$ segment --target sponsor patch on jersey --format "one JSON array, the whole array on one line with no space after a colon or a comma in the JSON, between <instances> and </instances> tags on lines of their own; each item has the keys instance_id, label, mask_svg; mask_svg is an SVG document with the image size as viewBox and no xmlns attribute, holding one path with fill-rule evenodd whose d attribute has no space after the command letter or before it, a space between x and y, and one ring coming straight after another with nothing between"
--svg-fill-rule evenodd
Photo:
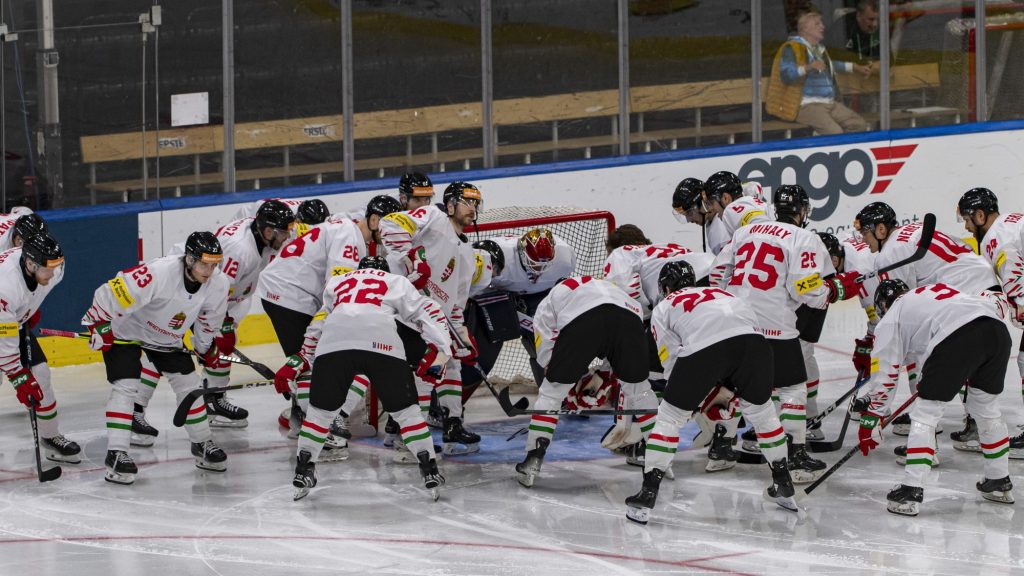
<instances>
[{"instance_id":1,"label":"sponsor patch on jersey","mask_svg":"<svg viewBox=\"0 0 1024 576\"><path fill-rule=\"evenodd\" d=\"M755 217L759 215L764 215L766 212L759 210L753 210L748 213L741 218L741 226L745 226Z\"/></svg>"},{"instance_id":2,"label":"sponsor patch on jersey","mask_svg":"<svg viewBox=\"0 0 1024 576\"><path fill-rule=\"evenodd\" d=\"M398 225L411 235L414 235L417 229L416 223L411 218L405 214L400 212L397 212L386 215L384 219L390 220Z\"/></svg>"},{"instance_id":3,"label":"sponsor patch on jersey","mask_svg":"<svg viewBox=\"0 0 1024 576\"><path fill-rule=\"evenodd\" d=\"M1005 265L1006 259L1005 251L1001 250L995 260L994 266L997 273L1001 270L1004 265Z\"/></svg>"},{"instance_id":4,"label":"sponsor patch on jersey","mask_svg":"<svg viewBox=\"0 0 1024 576\"><path fill-rule=\"evenodd\" d=\"M4 338L19 337L19 324L16 322L12 322L8 323L0 323L0 338Z\"/></svg>"},{"instance_id":5,"label":"sponsor patch on jersey","mask_svg":"<svg viewBox=\"0 0 1024 576\"><path fill-rule=\"evenodd\" d=\"M179 312L173 316L167 326L172 330L180 330L183 326L186 320L186 316L183 312Z\"/></svg>"},{"instance_id":6,"label":"sponsor patch on jersey","mask_svg":"<svg viewBox=\"0 0 1024 576\"><path fill-rule=\"evenodd\" d=\"M455 259L452 257L444 270L441 275L441 281L444 282L451 276L454 271L455 263Z\"/></svg>"},{"instance_id":7,"label":"sponsor patch on jersey","mask_svg":"<svg viewBox=\"0 0 1024 576\"><path fill-rule=\"evenodd\" d=\"M535 333L534 342L535 350L540 348L540 345L542 341L542 337L539 333Z\"/></svg>"},{"instance_id":8,"label":"sponsor patch on jersey","mask_svg":"<svg viewBox=\"0 0 1024 576\"><path fill-rule=\"evenodd\" d=\"M821 287L822 283L819 272L818 274L817 272L809 276L798 280L793 284L797 292L801 295Z\"/></svg>"},{"instance_id":9,"label":"sponsor patch on jersey","mask_svg":"<svg viewBox=\"0 0 1024 576\"><path fill-rule=\"evenodd\" d=\"M127 309L134 304L134 300L129 291L124 281L121 277L116 277L107 282L115 298L122 307Z\"/></svg>"},{"instance_id":10,"label":"sponsor patch on jersey","mask_svg":"<svg viewBox=\"0 0 1024 576\"><path fill-rule=\"evenodd\" d=\"M337 266L332 268L331 275L334 276L339 276L347 273L353 271L353 269L349 267L341 266Z\"/></svg>"},{"instance_id":11,"label":"sponsor patch on jersey","mask_svg":"<svg viewBox=\"0 0 1024 576\"><path fill-rule=\"evenodd\" d=\"M313 316L313 321L318 321L323 320L327 317L328 313L324 310L321 310Z\"/></svg>"},{"instance_id":12,"label":"sponsor patch on jersey","mask_svg":"<svg viewBox=\"0 0 1024 576\"><path fill-rule=\"evenodd\" d=\"M664 345L658 349L658 357L662 364L663 364L667 361L669 357L669 353L667 347Z\"/></svg>"},{"instance_id":13,"label":"sponsor patch on jersey","mask_svg":"<svg viewBox=\"0 0 1024 576\"><path fill-rule=\"evenodd\" d=\"M479 281L482 276L483 272L485 268L485 263L483 257L479 253L475 255L475 271L471 283L472 285L476 285Z\"/></svg>"},{"instance_id":14,"label":"sponsor patch on jersey","mask_svg":"<svg viewBox=\"0 0 1024 576\"><path fill-rule=\"evenodd\" d=\"M879 358L875 357L874 356L871 360L870 373L873 374L879 370ZM911 379L913 379L912 376Z\"/></svg>"}]
</instances>

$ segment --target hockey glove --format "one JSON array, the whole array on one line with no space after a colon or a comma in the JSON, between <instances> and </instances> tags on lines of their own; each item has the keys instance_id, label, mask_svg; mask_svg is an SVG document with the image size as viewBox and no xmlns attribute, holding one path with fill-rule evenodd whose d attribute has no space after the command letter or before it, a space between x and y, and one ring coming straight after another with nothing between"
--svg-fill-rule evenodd
<instances>
[{"instance_id":1,"label":"hockey glove","mask_svg":"<svg viewBox=\"0 0 1024 576\"><path fill-rule=\"evenodd\" d=\"M275 390L279 393L284 394L291 391L291 382L294 382L300 374L310 369L310 365L300 353L287 357L286 363L276 372L274 379Z\"/></svg>"},{"instance_id":2,"label":"hockey glove","mask_svg":"<svg viewBox=\"0 0 1024 576\"><path fill-rule=\"evenodd\" d=\"M234 352L236 345L236 336L233 318L225 316L220 333L214 340L214 343L221 354L229 355Z\"/></svg>"},{"instance_id":3,"label":"hockey glove","mask_svg":"<svg viewBox=\"0 0 1024 576\"><path fill-rule=\"evenodd\" d=\"M9 378L16 391L17 399L27 408L31 408L33 402L37 405L42 403L43 395L38 383L30 369L24 367L19 370L9 374Z\"/></svg>"},{"instance_id":4,"label":"hockey glove","mask_svg":"<svg viewBox=\"0 0 1024 576\"><path fill-rule=\"evenodd\" d=\"M859 447L861 451L866 457L870 451L878 447L882 443L881 432L879 425L880 417L874 413L868 412L861 413L860 426L858 433Z\"/></svg>"},{"instance_id":5,"label":"hockey glove","mask_svg":"<svg viewBox=\"0 0 1024 576\"><path fill-rule=\"evenodd\" d=\"M453 346L453 357L459 360L462 364L469 365L474 364L478 355L477 351L478 347L477 343L473 337L465 326L460 326L455 329L461 339L461 344L456 340L455 346Z\"/></svg>"},{"instance_id":6,"label":"hockey glove","mask_svg":"<svg viewBox=\"0 0 1024 576\"><path fill-rule=\"evenodd\" d=\"M860 274L856 271L838 273L824 281L828 288L829 292L828 301L832 303L839 301L843 301L855 297L859 292L863 284L857 281Z\"/></svg>"},{"instance_id":7,"label":"hockey glove","mask_svg":"<svg viewBox=\"0 0 1024 576\"><path fill-rule=\"evenodd\" d=\"M207 367L214 367L218 365L220 361L220 352L215 339L204 353L199 354L199 361L202 366Z\"/></svg>"},{"instance_id":8,"label":"hockey glove","mask_svg":"<svg viewBox=\"0 0 1024 576\"><path fill-rule=\"evenodd\" d=\"M439 385L445 374L445 365L448 359L448 356L439 352L435 345L430 344L427 349L416 370L416 375L428 383L434 386Z\"/></svg>"},{"instance_id":9,"label":"hockey glove","mask_svg":"<svg viewBox=\"0 0 1024 576\"><path fill-rule=\"evenodd\" d=\"M112 332L111 325L109 321L95 323L89 326L90 336L89 347L93 350L103 352L109 351L112 347L114 343L114 336Z\"/></svg>"},{"instance_id":10,"label":"hockey glove","mask_svg":"<svg viewBox=\"0 0 1024 576\"><path fill-rule=\"evenodd\" d=\"M426 260L425 255L425 249L421 246L416 246L408 252L403 260L407 269L407 278L413 285L416 290L422 290L426 287L431 275L431 269Z\"/></svg>"},{"instance_id":11,"label":"hockey glove","mask_svg":"<svg viewBox=\"0 0 1024 576\"><path fill-rule=\"evenodd\" d=\"M862 339L855 339L855 348L853 356L853 361L856 371L863 377L871 374L871 354L873 347L873 335L867 335Z\"/></svg>"}]
</instances>

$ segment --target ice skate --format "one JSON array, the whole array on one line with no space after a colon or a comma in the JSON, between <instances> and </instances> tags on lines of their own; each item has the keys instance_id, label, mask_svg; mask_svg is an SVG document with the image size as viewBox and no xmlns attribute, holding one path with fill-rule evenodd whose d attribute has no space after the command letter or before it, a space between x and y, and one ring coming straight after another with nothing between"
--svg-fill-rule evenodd
<instances>
[{"instance_id":1,"label":"ice skate","mask_svg":"<svg viewBox=\"0 0 1024 576\"><path fill-rule=\"evenodd\" d=\"M645 464L645 459L646 443L642 439L641 441L631 445L625 446L622 450L626 458L626 463L633 466L643 467Z\"/></svg>"},{"instance_id":2,"label":"ice skate","mask_svg":"<svg viewBox=\"0 0 1024 576\"><path fill-rule=\"evenodd\" d=\"M392 462L399 464L418 464L417 458L413 455L399 435L394 438L392 447L394 451L392 458ZM442 447L434 443L435 452L435 456L438 461L442 461Z\"/></svg>"},{"instance_id":3,"label":"ice skate","mask_svg":"<svg viewBox=\"0 0 1024 576\"><path fill-rule=\"evenodd\" d=\"M479 448L480 436L464 429L462 419L458 417L447 416L447 409L445 409L444 430L442 437L443 443L443 453L446 455L460 455L478 452Z\"/></svg>"},{"instance_id":4,"label":"ice skate","mask_svg":"<svg viewBox=\"0 0 1024 576\"><path fill-rule=\"evenodd\" d=\"M226 461L227 457L223 450L216 445L211 439L204 442L191 443L191 453L195 459L195 466L200 469L219 472L226 471Z\"/></svg>"},{"instance_id":5,"label":"ice skate","mask_svg":"<svg viewBox=\"0 0 1024 576\"><path fill-rule=\"evenodd\" d=\"M629 520L641 524L646 525L649 520L650 512L655 505L660 484L665 472L656 468L643 474L643 484L641 490L636 494L626 498L625 502L627 506L626 516Z\"/></svg>"},{"instance_id":6,"label":"ice skate","mask_svg":"<svg viewBox=\"0 0 1024 576\"><path fill-rule=\"evenodd\" d=\"M288 427L289 429L287 437L290 439L297 439L301 430L302 423L305 417L305 413L295 404L293 404L288 415Z\"/></svg>"},{"instance_id":7,"label":"ice skate","mask_svg":"<svg viewBox=\"0 0 1024 576\"><path fill-rule=\"evenodd\" d=\"M333 433L329 433L325 439L324 446L319 459L320 462L328 462L343 461L349 459L349 443L347 439L341 436L337 436Z\"/></svg>"},{"instance_id":8,"label":"ice skate","mask_svg":"<svg viewBox=\"0 0 1024 576\"><path fill-rule=\"evenodd\" d=\"M339 412L329 426L330 434L337 438L341 438L345 440L349 440L353 437L348 427L345 417Z\"/></svg>"},{"instance_id":9,"label":"ice skate","mask_svg":"<svg viewBox=\"0 0 1024 576\"><path fill-rule=\"evenodd\" d=\"M950 437L953 441L953 447L958 450L973 452L979 452L981 451L977 425L973 417L967 416L963 430L951 432Z\"/></svg>"},{"instance_id":10,"label":"ice skate","mask_svg":"<svg viewBox=\"0 0 1024 576\"><path fill-rule=\"evenodd\" d=\"M890 491L887 496L888 503L887 510L892 513L909 516L916 516L919 512L919 506L923 500L923 489L919 487L913 487L899 484Z\"/></svg>"},{"instance_id":11,"label":"ice skate","mask_svg":"<svg viewBox=\"0 0 1024 576\"><path fill-rule=\"evenodd\" d=\"M806 441L824 441L825 437L823 432L821 429L821 424L820 422L812 427L808 426L806 430Z\"/></svg>"},{"instance_id":12,"label":"ice skate","mask_svg":"<svg viewBox=\"0 0 1024 576\"><path fill-rule=\"evenodd\" d=\"M159 431L149 424L145 417L144 409L140 405L136 405L137 408L133 411L133 416L131 428L130 446L149 447L154 444Z\"/></svg>"},{"instance_id":13,"label":"ice skate","mask_svg":"<svg viewBox=\"0 0 1024 576\"><path fill-rule=\"evenodd\" d=\"M894 453L896 456L896 460L899 465L906 465L906 445L901 445L894 448ZM938 467L940 463L940 459L937 447L932 458L931 468Z\"/></svg>"},{"instance_id":14,"label":"ice skate","mask_svg":"<svg viewBox=\"0 0 1024 576\"><path fill-rule=\"evenodd\" d=\"M1009 452L1008 457L1011 459L1024 459L1024 430L1019 430L1019 435L1009 438Z\"/></svg>"},{"instance_id":15,"label":"ice skate","mask_svg":"<svg viewBox=\"0 0 1024 576\"><path fill-rule=\"evenodd\" d=\"M911 422L909 414L905 412L891 422L892 434L900 436L908 436L910 432Z\"/></svg>"},{"instance_id":16,"label":"ice skate","mask_svg":"<svg viewBox=\"0 0 1024 576\"><path fill-rule=\"evenodd\" d=\"M416 456L421 474L422 474L425 488L429 491L434 501L438 500L440 496L439 487L445 483L445 478L439 471L437 465L437 459L431 458L428 450L419 451Z\"/></svg>"},{"instance_id":17,"label":"ice skate","mask_svg":"<svg viewBox=\"0 0 1024 576\"><path fill-rule=\"evenodd\" d=\"M104 479L109 482L126 485L133 484L138 470L136 465L130 456L125 451L115 450L108 450L105 460L105 465L107 470Z\"/></svg>"},{"instance_id":18,"label":"ice skate","mask_svg":"<svg viewBox=\"0 0 1024 576\"><path fill-rule=\"evenodd\" d=\"M516 464L517 480L523 486L528 488L532 487L540 470L548 447L550 442L547 438L538 438L534 449L528 451L527 455L523 462Z\"/></svg>"},{"instance_id":19,"label":"ice skate","mask_svg":"<svg viewBox=\"0 0 1024 576\"><path fill-rule=\"evenodd\" d=\"M758 445L755 429L751 426L745 431L741 435L742 444L741 445L743 450L747 452L756 453L754 454L760 453L760 448Z\"/></svg>"},{"instance_id":20,"label":"ice skate","mask_svg":"<svg viewBox=\"0 0 1024 576\"><path fill-rule=\"evenodd\" d=\"M51 461L73 464L77 464L81 462L81 449L79 445L62 435L57 435L50 438L42 438L41 443L44 449L46 458Z\"/></svg>"},{"instance_id":21,"label":"ice skate","mask_svg":"<svg viewBox=\"0 0 1024 576\"><path fill-rule=\"evenodd\" d=\"M297 501L305 497L309 492L317 483L316 468L316 464L310 461L312 458L310 453L305 450L301 450L298 455L297 462L293 479L292 484L296 489L293 495L293 500Z\"/></svg>"},{"instance_id":22,"label":"ice skate","mask_svg":"<svg viewBox=\"0 0 1024 576\"><path fill-rule=\"evenodd\" d=\"M217 394L206 395L205 399L210 417L210 426L222 428L245 428L248 424L247 419L248 415L248 411L231 403L223 393Z\"/></svg>"},{"instance_id":23,"label":"ice skate","mask_svg":"<svg viewBox=\"0 0 1024 576\"><path fill-rule=\"evenodd\" d=\"M400 428L396 421L389 417L385 425L385 434L383 444L385 447L392 448L394 447L395 441L399 436L400 432Z\"/></svg>"},{"instance_id":24,"label":"ice skate","mask_svg":"<svg viewBox=\"0 0 1024 576\"><path fill-rule=\"evenodd\" d=\"M775 461L770 464L773 482L771 486L767 487L764 494L766 499L774 502L781 507L787 510L795 512L799 510L795 497L795 491L787 460L783 458Z\"/></svg>"},{"instance_id":25,"label":"ice skate","mask_svg":"<svg viewBox=\"0 0 1024 576\"><path fill-rule=\"evenodd\" d=\"M1013 486L1009 476L999 479L985 479L976 484L976 488L980 491L983 498L990 501L1009 504L1014 504L1014 499L1012 493Z\"/></svg>"},{"instance_id":26,"label":"ice skate","mask_svg":"<svg viewBox=\"0 0 1024 576\"><path fill-rule=\"evenodd\" d=\"M708 450L708 461L705 468L705 472L715 472L729 469L735 467L738 456L733 450L732 445L732 439L726 436L727 430L725 426L719 423L715 427L715 432L710 446Z\"/></svg>"},{"instance_id":27,"label":"ice skate","mask_svg":"<svg viewBox=\"0 0 1024 576\"><path fill-rule=\"evenodd\" d=\"M808 455L804 444L794 444L789 438L789 454L788 463L791 474L792 480L795 484L803 484L813 482L827 467L825 463L819 460L813 458Z\"/></svg>"}]
</instances>

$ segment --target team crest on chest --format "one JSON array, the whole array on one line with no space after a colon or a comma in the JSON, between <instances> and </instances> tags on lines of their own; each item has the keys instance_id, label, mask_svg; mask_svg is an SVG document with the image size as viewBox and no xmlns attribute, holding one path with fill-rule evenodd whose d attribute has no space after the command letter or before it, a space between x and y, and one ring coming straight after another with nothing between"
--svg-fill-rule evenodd
<instances>
[{"instance_id":1,"label":"team crest on chest","mask_svg":"<svg viewBox=\"0 0 1024 576\"><path fill-rule=\"evenodd\" d=\"M451 276L454 271L455 264L455 260L456 259L452 258L447 265L441 276L441 280L442 282L446 281Z\"/></svg>"},{"instance_id":2,"label":"team crest on chest","mask_svg":"<svg viewBox=\"0 0 1024 576\"><path fill-rule=\"evenodd\" d=\"M186 315L182 312L180 312L173 316L171 320L168 324L168 327L173 330L178 330L182 328L186 319Z\"/></svg>"}]
</instances>

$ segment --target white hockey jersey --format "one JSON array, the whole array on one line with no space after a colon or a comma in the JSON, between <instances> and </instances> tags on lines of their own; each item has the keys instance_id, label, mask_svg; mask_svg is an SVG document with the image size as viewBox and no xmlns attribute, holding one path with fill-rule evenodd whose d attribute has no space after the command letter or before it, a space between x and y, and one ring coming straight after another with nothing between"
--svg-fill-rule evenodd
<instances>
[{"instance_id":1,"label":"white hockey jersey","mask_svg":"<svg viewBox=\"0 0 1024 576\"><path fill-rule=\"evenodd\" d=\"M739 229L731 241L715 259L712 284L727 290L744 301L753 308L758 318L758 327L768 339L790 339L798 337L796 326L796 309L802 304L821 309L827 308L828 290L822 280L835 272L830 256L818 235L797 226L782 222L752 224Z\"/></svg>"},{"instance_id":2,"label":"white hockey jersey","mask_svg":"<svg viewBox=\"0 0 1024 576\"><path fill-rule=\"evenodd\" d=\"M21 369L19 329L38 310L46 296L63 279L64 269L63 264L54 270L55 274L46 286L36 284L34 291L29 289L20 264L22 253L20 247L0 252L0 371L9 374Z\"/></svg>"},{"instance_id":3,"label":"white hockey jersey","mask_svg":"<svg viewBox=\"0 0 1024 576\"><path fill-rule=\"evenodd\" d=\"M985 260L959 239L954 238L935 230L928 252L919 260L887 272L883 278L900 279L912 288L929 284L943 283L965 293L978 294L999 283L992 270ZM895 229L876 256L875 265L881 268L910 257L916 250L921 238L922 222L914 222Z\"/></svg>"},{"instance_id":4,"label":"white hockey jersey","mask_svg":"<svg viewBox=\"0 0 1024 576\"><path fill-rule=\"evenodd\" d=\"M992 266L1000 281L1004 292L1008 297L1019 300L1024 293L1024 213L1009 213L998 216L986 233L980 245L980 253Z\"/></svg>"},{"instance_id":5,"label":"white hockey jersey","mask_svg":"<svg viewBox=\"0 0 1024 576\"><path fill-rule=\"evenodd\" d=\"M604 268L604 279L615 284L641 305L646 319L652 309L661 299L658 281L661 270L666 263L679 260L685 261L693 267L696 279L700 280L709 274L714 257L710 254L695 252L675 243L642 246L623 246L613 250L607 259Z\"/></svg>"},{"instance_id":6,"label":"white hockey jersey","mask_svg":"<svg viewBox=\"0 0 1024 576\"><path fill-rule=\"evenodd\" d=\"M714 218L707 228L707 243L712 253L717 255L731 239L737 230L750 224L774 221L769 214L768 204L757 196L742 196L725 207L722 216Z\"/></svg>"},{"instance_id":7,"label":"white hockey jersey","mask_svg":"<svg viewBox=\"0 0 1024 576\"><path fill-rule=\"evenodd\" d=\"M420 294L405 277L375 269L361 269L333 277L328 282L323 294L324 305L306 330L302 353L311 364L315 356L343 350L359 350L375 352L406 360L404 347L397 331L395 321L400 321L421 333L425 341L436 346L439 351L449 354L452 344L445 316L436 302Z\"/></svg>"},{"instance_id":8,"label":"white hockey jersey","mask_svg":"<svg viewBox=\"0 0 1024 576\"><path fill-rule=\"evenodd\" d=\"M270 200L277 200L283 203L291 209L293 213L297 213L299 207L304 200L298 199L268 198L244 204L239 209L232 218L232 222L246 218L255 217L260 206L264 203Z\"/></svg>"},{"instance_id":9,"label":"white hockey jersey","mask_svg":"<svg viewBox=\"0 0 1024 576\"><path fill-rule=\"evenodd\" d=\"M392 272L405 275L406 270L403 259L413 247L423 246L426 256L426 260L432 270L426 288L429 294L441 307L453 325L461 327L464 323L463 312L468 299L470 286L475 269L475 259L472 248L467 238L456 233L446 213L433 205L409 211L392 213L382 219L380 225L381 240L388 252L386 257Z\"/></svg>"},{"instance_id":10,"label":"white hockey jersey","mask_svg":"<svg viewBox=\"0 0 1024 576\"><path fill-rule=\"evenodd\" d=\"M216 235L221 245L224 255L220 268L229 281L229 289L227 315L238 322L248 313L250 299L255 290L260 273L264 270L277 253L268 245L264 245L262 253L258 250L257 241L252 231L253 218L249 217L228 224L217 230Z\"/></svg>"},{"instance_id":11,"label":"white hockey jersey","mask_svg":"<svg viewBox=\"0 0 1024 576\"><path fill-rule=\"evenodd\" d=\"M655 307L651 318L652 332L656 342L659 358L663 365L665 374L670 374L677 358L687 356L723 340L744 334L758 334L756 313L746 304L723 289L690 287L671 293Z\"/></svg>"},{"instance_id":12,"label":"white hockey jersey","mask_svg":"<svg viewBox=\"0 0 1024 576\"><path fill-rule=\"evenodd\" d=\"M875 253L870 251L870 247L865 243L852 238L848 238L839 243L844 251L844 271L857 271L863 274L876 270L875 259ZM865 280L858 294L858 299L868 318L867 334L872 334L878 322L878 317L874 305L874 295L880 279L876 276Z\"/></svg>"},{"instance_id":13,"label":"white hockey jersey","mask_svg":"<svg viewBox=\"0 0 1024 576\"><path fill-rule=\"evenodd\" d=\"M312 316L321 308L323 290L329 278L355 270L363 257L367 255L367 248L362 234L356 224L349 220L331 221L311 227L309 232L289 242L259 275L256 291L258 297L286 308Z\"/></svg>"},{"instance_id":14,"label":"white hockey jersey","mask_svg":"<svg viewBox=\"0 0 1024 576\"><path fill-rule=\"evenodd\" d=\"M872 377L866 388L871 403L870 410L878 415L888 409L894 396L893 392L898 382L899 366L917 363L918 367L923 366L936 346L959 328L980 317L987 317L1002 321L1002 312L998 305L1002 300L963 293L945 284L933 284L921 286L902 296L892 305L876 327L872 363L878 365L879 369Z\"/></svg>"},{"instance_id":15,"label":"white hockey jersey","mask_svg":"<svg viewBox=\"0 0 1024 576\"><path fill-rule=\"evenodd\" d=\"M580 276L569 278L555 286L540 303L533 318L534 328L534 337L538 364L546 367L549 362L554 345L558 337L560 330L582 314L601 305L610 304L623 308L642 318L641 310L634 300L615 285L604 280L588 276Z\"/></svg>"},{"instance_id":16,"label":"white hockey jersey","mask_svg":"<svg viewBox=\"0 0 1024 576\"><path fill-rule=\"evenodd\" d=\"M0 251L8 250L14 247L13 242L13 233L15 224L18 218L24 215L34 213L28 207L14 206L10 213L0 213Z\"/></svg>"},{"instance_id":17,"label":"white hockey jersey","mask_svg":"<svg viewBox=\"0 0 1024 576\"><path fill-rule=\"evenodd\" d=\"M505 266L500 275L492 279L491 288L498 290L503 290L517 294L537 294L549 290L561 280L573 276L576 263L576 256L573 247L559 236L553 235L555 242L555 258L539 276L532 278L521 263L518 248L519 236L507 235L492 238L501 249L505 259Z\"/></svg>"},{"instance_id":18,"label":"white hockey jersey","mask_svg":"<svg viewBox=\"0 0 1024 576\"><path fill-rule=\"evenodd\" d=\"M92 305L80 322L86 326L103 321L110 321L114 338L140 341L145 344L168 348L181 347L184 333L195 324L192 340L193 347L200 352L207 351L214 337L219 334L227 308L228 278L218 270L194 293L188 293L184 283L184 262L181 256L172 255L159 258L138 266L119 272L114 278L96 288Z\"/></svg>"}]
</instances>

